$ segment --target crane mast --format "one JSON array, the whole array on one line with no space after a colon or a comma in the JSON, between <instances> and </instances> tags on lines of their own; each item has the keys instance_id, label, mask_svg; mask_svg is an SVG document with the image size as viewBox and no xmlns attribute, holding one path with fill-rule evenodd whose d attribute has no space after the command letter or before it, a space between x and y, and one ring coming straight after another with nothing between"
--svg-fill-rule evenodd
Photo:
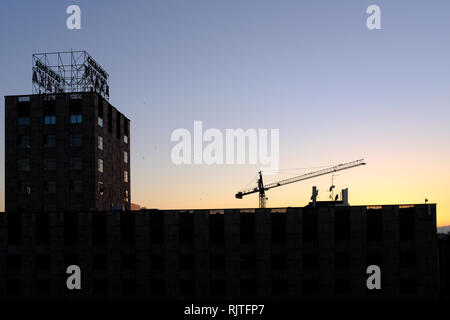
<instances>
[{"instance_id":1,"label":"crane mast","mask_svg":"<svg viewBox=\"0 0 450 320\"><path fill-rule=\"evenodd\" d=\"M259 191L259 208L265 208L266 206L266 200L265 189L263 184L262 171L259 171L258 187Z\"/></svg>"},{"instance_id":2,"label":"crane mast","mask_svg":"<svg viewBox=\"0 0 450 320\"><path fill-rule=\"evenodd\" d=\"M336 165L322 170L315 171L291 178L278 181L270 184L264 185L261 171L259 171L259 176L258 180L257 187L250 189L243 190L237 193L236 193L235 197L241 200L244 196L255 193L259 193L259 208L266 208L266 200L267 200L265 192L266 191L273 188L289 184L305 180L339 171L345 170L356 167L366 164L364 159L354 161L350 162Z\"/></svg>"}]
</instances>

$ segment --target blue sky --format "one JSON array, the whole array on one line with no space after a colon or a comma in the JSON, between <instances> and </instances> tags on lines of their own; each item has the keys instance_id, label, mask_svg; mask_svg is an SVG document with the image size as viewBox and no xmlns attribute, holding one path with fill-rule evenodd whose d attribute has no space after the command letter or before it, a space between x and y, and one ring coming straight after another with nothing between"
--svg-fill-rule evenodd
<instances>
[{"instance_id":1,"label":"blue sky","mask_svg":"<svg viewBox=\"0 0 450 320\"><path fill-rule=\"evenodd\" d=\"M280 164L282 168L319 166L354 160L365 156L369 166L341 175L337 182L353 191L353 203L420 202L426 196L438 204L438 222L450 224L450 203L445 194L450 186L450 131L449 126L450 44L448 40L450 25L448 1L256 1L252 0L166 1L19 1L2 1L0 13L0 38L1 96L31 93L31 53L67 50L87 50L110 74L111 102L131 119L132 201L151 207L163 208L256 206L257 198L235 200L233 196L257 173L258 165L226 166L174 166L170 159L170 133L177 128L193 129L193 120L202 120L205 128L280 128ZM303 205L308 201L311 185L315 183L324 188L330 183L328 177L273 192L269 206ZM66 29L66 6L79 4L82 14L82 30ZM372 3L381 7L381 30L367 30L366 25L366 9ZM0 148L0 181L4 180L4 143ZM0 103L1 119L0 141L4 140L4 99ZM4 206L4 183L0 183L0 211Z\"/></svg>"}]
</instances>

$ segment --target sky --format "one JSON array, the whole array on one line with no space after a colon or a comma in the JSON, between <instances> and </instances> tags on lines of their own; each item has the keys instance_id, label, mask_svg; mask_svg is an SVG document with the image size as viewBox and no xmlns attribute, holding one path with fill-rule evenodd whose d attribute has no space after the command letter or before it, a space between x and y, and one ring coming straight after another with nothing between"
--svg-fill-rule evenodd
<instances>
[{"instance_id":1,"label":"sky","mask_svg":"<svg viewBox=\"0 0 450 320\"><path fill-rule=\"evenodd\" d=\"M267 183L327 166L364 158L368 165L341 172L333 178L336 189L349 188L349 200L352 205L424 203L425 199L437 204L437 225L450 225L450 90L450 44L448 40L450 1L366 1L362 0L324 1L255 0L67 1L2 1L0 12L0 96L31 93L31 57L33 53L84 49L110 74L110 102L131 120L131 201L146 207L164 209L257 207L257 194L235 200L235 193L246 187L255 185L260 164L196 165L174 165L170 152L177 143L170 140L175 129L184 128L193 133L194 121L202 121L204 129L279 129L279 160L281 169L290 169L289 173L264 176ZM327 200L330 175L269 190L268 207L302 206L308 204L313 184L319 188L319 200ZM0 103L0 211L4 210L4 99ZM381 10L381 30L369 30L366 26L367 6L377 4ZM81 30L68 30L66 8L73 3L81 7Z\"/></svg>"}]
</instances>

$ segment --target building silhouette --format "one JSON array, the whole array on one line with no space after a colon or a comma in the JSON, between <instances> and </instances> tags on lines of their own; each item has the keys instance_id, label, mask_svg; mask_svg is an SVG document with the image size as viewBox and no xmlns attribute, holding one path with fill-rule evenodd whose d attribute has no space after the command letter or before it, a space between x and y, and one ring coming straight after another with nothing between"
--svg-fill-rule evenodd
<instances>
[{"instance_id":1,"label":"building silhouette","mask_svg":"<svg viewBox=\"0 0 450 320\"><path fill-rule=\"evenodd\" d=\"M0 259L0 298L76 298L219 299L369 299L434 299L439 297L439 276L435 205L339 206L318 203L318 206L260 209L192 210L155 210L64 213L60 212L23 214L0 214L0 255L6 259ZM82 269L82 290L66 289L66 268L74 263ZM369 290L366 285L368 265L378 265L381 270L381 290Z\"/></svg>"},{"instance_id":2,"label":"building silhouette","mask_svg":"<svg viewBox=\"0 0 450 320\"><path fill-rule=\"evenodd\" d=\"M130 183L130 121L108 102L109 94L108 75L85 51L33 54L33 95L5 96L5 196L6 212L0 214L0 299L75 299L79 298L218 299L433 299L448 295L448 258L448 242L440 241L441 249L438 253L435 204L367 206L350 206L347 201L313 202L305 207L246 209L162 210L132 210ZM66 287L67 269L71 265L78 265L82 272L81 290L70 290ZM367 268L370 264L381 268L381 290L367 289ZM440 295L440 281L447 285Z\"/></svg>"},{"instance_id":3,"label":"building silhouette","mask_svg":"<svg viewBox=\"0 0 450 320\"><path fill-rule=\"evenodd\" d=\"M438 242L439 250L440 279L441 293L441 298L445 300L450 300L450 233L445 234L440 234Z\"/></svg>"},{"instance_id":4,"label":"building silhouette","mask_svg":"<svg viewBox=\"0 0 450 320\"><path fill-rule=\"evenodd\" d=\"M32 211L37 212L130 209L131 192L130 187L130 121L97 92L63 93L5 96L5 201L6 212Z\"/></svg>"}]
</instances>

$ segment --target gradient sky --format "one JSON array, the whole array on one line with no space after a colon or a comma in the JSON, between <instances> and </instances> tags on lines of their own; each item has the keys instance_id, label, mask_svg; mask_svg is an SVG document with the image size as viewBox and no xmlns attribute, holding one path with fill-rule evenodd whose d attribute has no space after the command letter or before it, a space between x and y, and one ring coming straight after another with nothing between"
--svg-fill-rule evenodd
<instances>
[{"instance_id":1,"label":"gradient sky","mask_svg":"<svg viewBox=\"0 0 450 320\"><path fill-rule=\"evenodd\" d=\"M171 132L178 127L193 130L193 120L202 120L205 128L280 128L280 168L318 167L365 158L368 165L339 173L335 178L336 189L349 187L350 204L388 204L423 203L425 198L437 205L438 225L450 225L450 40L449 1L366 1L362 0L324 1L201 0L119 1L2 1L0 12L0 96L31 93L31 53L70 50L87 50L110 75L111 95L110 102L131 119L131 185L132 201L150 208L201 208L254 207L258 204L257 194L240 200L233 198L236 192L249 185L259 169L258 165L207 165L175 166L170 160L170 150L176 144L170 141ZM303 206L309 201L312 185L318 185L320 200L327 200L330 175L268 191L268 206ZM1 98L0 163L0 210L4 210L4 100ZM366 25L366 9L371 3L381 6L382 30L367 30ZM82 30L66 29L66 6L78 4L82 11ZM267 176L267 183L288 176Z\"/></svg>"}]
</instances>

